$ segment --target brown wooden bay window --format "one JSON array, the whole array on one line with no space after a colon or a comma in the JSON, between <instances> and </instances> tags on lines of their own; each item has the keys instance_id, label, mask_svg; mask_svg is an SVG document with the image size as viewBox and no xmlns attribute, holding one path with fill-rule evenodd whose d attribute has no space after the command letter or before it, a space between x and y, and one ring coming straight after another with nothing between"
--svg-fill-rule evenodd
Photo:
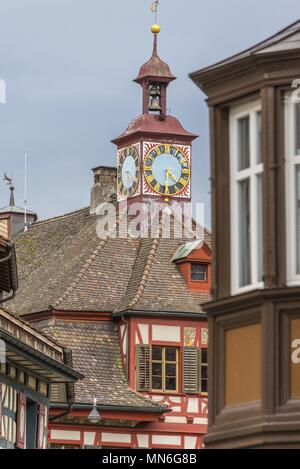
<instances>
[{"instance_id":1,"label":"brown wooden bay window","mask_svg":"<svg viewBox=\"0 0 300 469\"><path fill-rule=\"evenodd\" d=\"M137 391L144 391L170 393L183 392L189 394L194 394L207 393L207 382L208 378L207 367L207 348L185 347L182 350L178 347L154 345L136 345L136 373ZM182 387L179 386L179 382L180 368L182 375Z\"/></svg>"}]
</instances>

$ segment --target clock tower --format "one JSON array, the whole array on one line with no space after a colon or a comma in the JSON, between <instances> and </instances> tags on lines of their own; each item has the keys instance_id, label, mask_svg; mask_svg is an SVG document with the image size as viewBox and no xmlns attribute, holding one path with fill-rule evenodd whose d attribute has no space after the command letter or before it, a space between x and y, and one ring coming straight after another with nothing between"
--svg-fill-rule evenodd
<instances>
[{"instance_id":1,"label":"clock tower","mask_svg":"<svg viewBox=\"0 0 300 469\"><path fill-rule=\"evenodd\" d=\"M137 77L134 81L142 87L142 114L133 120L125 131L112 142L117 145L117 188L118 202L127 199L128 202L133 201L162 200L166 202L177 201L191 201L191 149L192 141L198 136L185 130L177 119L167 114L167 91L168 85L177 78L172 74L168 65L160 59L157 50L158 35L161 27L155 24L151 29L154 36L153 52L151 58L141 67Z\"/></svg>"}]
</instances>

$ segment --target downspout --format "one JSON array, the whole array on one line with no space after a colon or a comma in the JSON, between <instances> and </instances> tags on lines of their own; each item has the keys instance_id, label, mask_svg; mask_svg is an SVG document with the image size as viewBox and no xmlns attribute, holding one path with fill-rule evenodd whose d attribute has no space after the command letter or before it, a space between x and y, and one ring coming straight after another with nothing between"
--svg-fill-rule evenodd
<instances>
[{"instance_id":1,"label":"downspout","mask_svg":"<svg viewBox=\"0 0 300 469\"><path fill-rule=\"evenodd\" d=\"M129 350L129 330L128 319L127 322L124 318L124 316L122 313L121 318L121 319L125 325L126 343L126 353L125 372L125 376L128 383L129 380L129 362L128 358Z\"/></svg>"}]
</instances>

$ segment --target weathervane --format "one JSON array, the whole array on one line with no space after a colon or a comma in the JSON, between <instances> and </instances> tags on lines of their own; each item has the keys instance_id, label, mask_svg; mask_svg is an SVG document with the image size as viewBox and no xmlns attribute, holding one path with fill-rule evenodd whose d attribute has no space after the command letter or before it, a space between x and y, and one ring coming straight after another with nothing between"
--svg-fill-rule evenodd
<instances>
[{"instance_id":1,"label":"weathervane","mask_svg":"<svg viewBox=\"0 0 300 469\"><path fill-rule=\"evenodd\" d=\"M10 193L10 201L9 205L12 206L16 205L15 204L14 195L14 190L13 179L12 174L10 178L5 171L3 178L3 180L9 187L11 192Z\"/></svg>"},{"instance_id":2,"label":"weathervane","mask_svg":"<svg viewBox=\"0 0 300 469\"><path fill-rule=\"evenodd\" d=\"M3 181L5 181L5 182L8 186L12 186L13 184L12 175L11 177L7 176L7 173L5 172L3 177Z\"/></svg>"},{"instance_id":3,"label":"weathervane","mask_svg":"<svg viewBox=\"0 0 300 469\"><path fill-rule=\"evenodd\" d=\"M157 14L159 2L158 0L154 1L151 5L151 9L152 13L154 13L155 20L155 24L157 24Z\"/></svg>"}]
</instances>

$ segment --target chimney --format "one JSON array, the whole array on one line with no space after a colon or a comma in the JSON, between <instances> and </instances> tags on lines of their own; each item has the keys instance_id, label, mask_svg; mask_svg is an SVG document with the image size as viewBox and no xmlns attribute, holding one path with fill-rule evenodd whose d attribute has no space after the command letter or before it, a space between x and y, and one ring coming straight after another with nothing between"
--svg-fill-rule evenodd
<instances>
[{"instance_id":1,"label":"chimney","mask_svg":"<svg viewBox=\"0 0 300 469\"><path fill-rule=\"evenodd\" d=\"M117 188L117 168L115 167L98 166L98 167L92 169L94 176L94 182L91 193L91 197L90 212L91 214L96 212L97 207L108 199L110 195L116 194Z\"/></svg>"}]
</instances>

